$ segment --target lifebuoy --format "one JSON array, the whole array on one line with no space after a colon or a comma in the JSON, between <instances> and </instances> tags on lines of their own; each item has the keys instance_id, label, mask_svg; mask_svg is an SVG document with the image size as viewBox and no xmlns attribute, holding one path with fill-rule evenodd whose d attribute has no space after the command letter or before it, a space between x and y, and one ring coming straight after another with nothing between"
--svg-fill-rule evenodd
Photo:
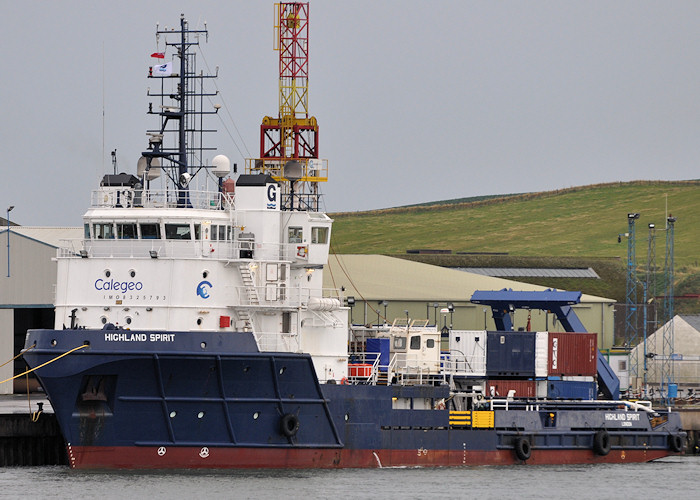
<instances>
[{"instance_id":1,"label":"lifebuoy","mask_svg":"<svg viewBox=\"0 0 700 500\"><path fill-rule=\"evenodd\" d=\"M341 378L340 383L342 385L347 385L348 383L347 379L348 378L345 377Z\"/></svg>"},{"instance_id":2,"label":"lifebuoy","mask_svg":"<svg viewBox=\"0 0 700 500\"><path fill-rule=\"evenodd\" d=\"M610 438L609 434L606 430L602 429L597 432L594 436L593 445L593 449L596 454L603 456L607 455L610 452L611 448Z\"/></svg>"},{"instance_id":3,"label":"lifebuoy","mask_svg":"<svg viewBox=\"0 0 700 500\"><path fill-rule=\"evenodd\" d=\"M297 433L299 429L300 425L299 418L295 415L290 413L284 415L281 420L281 430L284 435L289 438L294 437Z\"/></svg>"},{"instance_id":4,"label":"lifebuoy","mask_svg":"<svg viewBox=\"0 0 700 500\"><path fill-rule=\"evenodd\" d=\"M525 461L529 459L531 455L531 446L530 442L527 438L523 437L517 437L514 442L514 450L517 457L521 460Z\"/></svg>"},{"instance_id":5,"label":"lifebuoy","mask_svg":"<svg viewBox=\"0 0 700 500\"><path fill-rule=\"evenodd\" d=\"M668 445L671 450L672 451L676 453L681 452L682 448L682 439L680 435L670 435L668 439Z\"/></svg>"}]
</instances>

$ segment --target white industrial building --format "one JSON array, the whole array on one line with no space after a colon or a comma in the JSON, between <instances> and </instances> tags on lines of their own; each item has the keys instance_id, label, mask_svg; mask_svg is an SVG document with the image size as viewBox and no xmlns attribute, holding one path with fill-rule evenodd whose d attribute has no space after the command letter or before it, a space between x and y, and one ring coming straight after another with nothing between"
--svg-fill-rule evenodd
<instances>
[{"instance_id":1,"label":"white industrial building","mask_svg":"<svg viewBox=\"0 0 700 500\"><path fill-rule=\"evenodd\" d=\"M10 360L23 348L26 331L33 328L54 328L54 298L57 268L55 260L57 248L61 239L82 237L82 228L51 228L16 226L10 226L9 233L6 225L0 232L0 279L2 283L0 287L0 365ZM0 380L4 380L25 370L24 362L19 359L13 363L8 363L0 368ZM13 390L13 382L8 382L0 385L0 394L11 394ZM16 384L26 383L22 380Z\"/></svg>"},{"instance_id":2,"label":"white industrial building","mask_svg":"<svg viewBox=\"0 0 700 500\"><path fill-rule=\"evenodd\" d=\"M679 395L687 395L690 388L696 394L700 389L700 315L675 315L673 321L672 329L673 335L673 353L664 350L664 332L668 331L670 336L670 327L668 323L657 330L647 338L646 347L646 381L652 390L658 388L662 373L664 361L669 361L672 366L673 376L671 383L675 383L679 390ZM639 377L638 386L643 383L645 353L644 348L644 343L641 343L630 352L630 359L637 358L637 362ZM664 381L665 385L670 381Z\"/></svg>"}]
</instances>

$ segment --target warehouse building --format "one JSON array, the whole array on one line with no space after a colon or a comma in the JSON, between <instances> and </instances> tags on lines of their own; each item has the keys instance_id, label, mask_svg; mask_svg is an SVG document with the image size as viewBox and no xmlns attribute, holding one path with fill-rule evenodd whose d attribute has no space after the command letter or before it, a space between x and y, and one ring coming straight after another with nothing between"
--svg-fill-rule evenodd
<instances>
[{"instance_id":1,"label":"warehouse building","mask_svg":"<svg viewBox=\"0 0 700 500\"><path fill-rule=\"evenodd\" d=\"M490 308L470 303L471 296L477 290L500 290L505 288L520 291L544 291L545 287L479 274L451 269L380 255L331 255L324 276L324 288L344 288L344 296L350 299L352 323L358 325L392 323L395 318L425 319L441 328L445 326L461 330L495 330ZM582 294L581 303L572 307L588 331L599 333L599 348L612 347L614 332L614 300ZM513 325L517 329L529 329L533 331L564 331L553 314L537 310L516 310L513 314Z\"/></svg>"}]
</instances>

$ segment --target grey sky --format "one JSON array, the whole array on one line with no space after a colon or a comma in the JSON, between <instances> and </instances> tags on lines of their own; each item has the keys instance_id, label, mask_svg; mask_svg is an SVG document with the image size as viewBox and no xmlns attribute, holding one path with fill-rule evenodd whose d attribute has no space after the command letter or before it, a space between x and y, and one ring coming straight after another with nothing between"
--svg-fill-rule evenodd
<instances>
[{"instance_id":1,"label":"grey sky","mask_svg":"<svg viewBox=\"0 0 700 500\"><path fill-rule=\"evenodd\" d=\"M355 211L477 195L546 190L593 183L642 179L697 179L700 149L700 2L590 1L347 1L311 0L309 111L320 121L320 154L330 162L330 181L322 186L327 211ZM146 145L145 129L156 125L147 115L146 74L155 46L155 24L174 26L183 11L193 27L207 20L210 38L203 48L209 66L220 66L218 86L248 149L235 137L244 156L257 156L261 117L277 115L277 53L272 50L273 1L88 1L50 2L0 0L3 65L0 81L2 101L0 210L15 204L12 219L24 225L78 225L102 174L111 171L109 152L117 148L120 171L135 171L136 161ZM211 124L220 130L219 151L241 166L244 160L220 123Z\"/></svg>"}]
</instances>

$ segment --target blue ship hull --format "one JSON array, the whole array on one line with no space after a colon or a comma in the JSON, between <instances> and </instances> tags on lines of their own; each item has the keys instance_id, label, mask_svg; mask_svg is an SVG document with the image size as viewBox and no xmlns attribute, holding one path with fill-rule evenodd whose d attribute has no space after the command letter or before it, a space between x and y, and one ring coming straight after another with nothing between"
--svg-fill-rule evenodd
<instances>
[{"instance_id":1,"label":"blue ship hull","mask_svg":"<svg viewBox=\"0 0 700 500\"><path fill-rule=\"evenodd\" d=\"M67 442L70 464L77 468L373 467L415 465L421 466L616 462L652 460L679 451L683 436L678 413L652 414L626 411L618 405L601 402L548 403L535 401L510 404L509 408L455 410L438 404L451 396L448 385L420 385L416 386L319 384L309 354L259 352L252 333L118 331L98 330L31 330L27 334L25 360L33 369L74 348L85 347L35 370L53 407ZM409 402L399 409L395 401ZM479 423L477 417L491 421Z\"/></svg>"}]
</instances>

